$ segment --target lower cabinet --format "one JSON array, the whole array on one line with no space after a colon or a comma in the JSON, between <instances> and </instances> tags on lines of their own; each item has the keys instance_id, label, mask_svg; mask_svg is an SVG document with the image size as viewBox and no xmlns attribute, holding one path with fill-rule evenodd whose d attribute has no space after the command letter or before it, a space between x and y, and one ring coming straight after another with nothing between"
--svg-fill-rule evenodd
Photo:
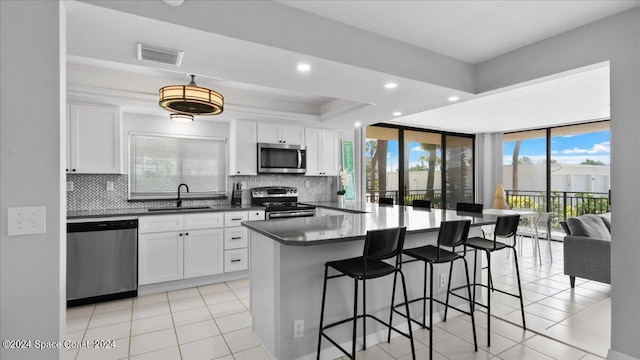
<instances>
[{"instance_id":1,"label":"lower cabinet","mask_svg":"<svg viewBox=\"0 0 640 360\"><path fill-rule=\"evenodd\" d=\"M224 271L223 256L223 236L224 232L223 229L207 229L205 230L197 230L187 231L183 239L184 243L184 278L188 278L222 273Z\"/></svg>"},{"instance_id":2,"label":"lower cabinet","mask_svg":"<svg viewBox=\"0 0 640 360\"><path fill-rule=\"evenodd\" d=\"M138 273L139 285L145 285L183 279L220 274L224 272L248 270L249 233L247 228L241 226L241 221L252 220L264 220L264 210L244 211L213 212L182 215L157 215L140 217L138 231Z\"/></svg>"},{"instance_id":3,"label":"lower cabinet","mask_svg":"<svg viewBox=\"0 0 640 360\"><path fill-rule=\"evenodd\" d=\"M138 283L141 285L183 279L183 237L177 232L160 232L162 233L140 234L138 240L139 253L138 266Z\"/></svg>"},{"instance_id":4,"label":"lower cabinet","mask_svg":"<svg viewBox=\"0 0 640 360\"><path fill-rule=\"evenodd\" d=\"M138 271L139 285L143 285L195 277L219 274L224 271L224 242L223 213L200 213L202 214L149 216L139 218L139 233L138 240L139 246ZM203 228L208 226L219 228Z\"/></svg>"}]
</instances>

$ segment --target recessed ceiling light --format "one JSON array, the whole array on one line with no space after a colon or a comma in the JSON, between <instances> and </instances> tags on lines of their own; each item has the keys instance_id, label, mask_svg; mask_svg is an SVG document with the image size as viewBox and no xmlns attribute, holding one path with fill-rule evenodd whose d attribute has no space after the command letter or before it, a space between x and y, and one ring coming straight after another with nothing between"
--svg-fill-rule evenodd
<instances>
[{"instance_id":1,"label":"recessed ceiling light","mask_svg":"<svg viewBox=\"0 0 640 360\"><path fill-rule=\"evenodd\" d=\"M164 3L170 6L175 7L181 6L184 2L184 0L163 0Z\"/></svg>"},{"instance_id":2,"label":"recessed ceiling light","mask_svg":"<svg viewBox=\"0 0 640 360\"><path fill-rule=\"evenodd\" d=\"M297 65L297 70L301 72L306 72L310 71L311 67L309 64L301 63Z\"/></svg>"},{"instance_id":3,"label":"recessed ceiling light","mask_svg":"<svg viewBox=\"0 0 640 360\"><path fill-rule=\"evenodd\" d=\"M395 116L399 116L403 114L400 112L395 112L391 115Z\"/></svg>"},{"instance_id":4,"label":"recessed ceiling light","mask_svg":"<svg viewBox=\"0 0 640 360\"><path fill-rule=\"evenodd\" d=\"M385 88L390 89L396 88L398 85L397 83L389 82L384 85Z\"/></svg>"},{"instance_id":5,"label":"recessed ceiling light","mask_svg":"<svg viewBox=\"0 0 640 360\"><path fill-rule=\"evenodd\" d=\"M452 102L460 100L459 99L459 97L457 96L452 96L448 98L448 101Z\"/></svg>"},{"instance_id":6,"label":"recessed ceiling light","mask_svg":"<svg viewBox=\"0 0 640 360\"><path fill-rule=\"evenodd\" d=\"M357 121L355 122L354 123L354 127L360 127L362 125L361 122Z\"/></svg>"}]
</instances>

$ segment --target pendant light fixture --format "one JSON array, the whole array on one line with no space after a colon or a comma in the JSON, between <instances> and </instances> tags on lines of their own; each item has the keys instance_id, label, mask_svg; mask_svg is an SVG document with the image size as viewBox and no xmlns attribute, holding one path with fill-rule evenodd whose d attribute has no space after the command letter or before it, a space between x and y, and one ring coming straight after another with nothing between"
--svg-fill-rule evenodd
<instances>
[{"instance_id":1,"label":"pendant light fixture","mask_svg":"<svg viewBox=\"0 0 640 360\"><path fill-rule=\"evenodd\" d=\"M173 121L183 123L189 123L194 121L194 116L189 114L173 113L171 114L170 115L170 119Z\"/></svg>"},{"instance_id":2,"label":"pendant light fixture","mask_svg":"<svg viewBox=\"0 0 640 360\"><path fill-rule=\"evenodd\" d=\"M187 85L174 85L162 87L159 91L159 105L163 108L174 113L191 115L193 119L193 115L216 115L223 112L224 102L223 96L217 92L209 89L197 86L195 82L195 75L190 75L192 81Z\"/></svg>"}]
</instances>

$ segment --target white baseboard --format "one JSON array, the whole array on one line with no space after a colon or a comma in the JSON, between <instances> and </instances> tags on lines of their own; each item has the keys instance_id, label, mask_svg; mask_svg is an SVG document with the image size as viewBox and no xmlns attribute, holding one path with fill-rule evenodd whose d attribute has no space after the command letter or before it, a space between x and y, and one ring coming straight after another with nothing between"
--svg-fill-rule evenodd
<instances>
[{"instance_id":1,"label":"white baseboard","mask_svg":"<svg viewBox=\"0 0 640 360\"><path fill-rule=\"evenodd\" d=\"M607 360L640 360L640 359L631 356L623 353L621 353L612 349L609 349L608 352L607 356Z\"/></svg>"},{"instance_id":2,"label":"white baseboard","mask_svg":"<svg viewBox=\"0 0 640 360\"><path fill-rule=\"evenodd\" d=\"M146 285L140 285L138 288L138 296L148 295L162 292L178 290L192 287L201 286L218 283L242 279L249 278L249 273L247 269L243 271L239 271L201 277L185 279Z\"/></svg>"}]
</instances>

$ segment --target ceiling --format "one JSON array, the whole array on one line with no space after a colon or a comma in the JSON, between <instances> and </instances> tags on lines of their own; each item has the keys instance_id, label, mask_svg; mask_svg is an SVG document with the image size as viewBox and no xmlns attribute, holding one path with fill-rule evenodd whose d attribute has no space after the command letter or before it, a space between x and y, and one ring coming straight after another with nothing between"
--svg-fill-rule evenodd
<instances>
[{"instance_id":1,"label":"ceiling","mask_svg":"<svg viewBox=\"0 0 640 360\"><path fill-rule=\"evenodd\" d=\"M639 5L640 1L280 1L249 1L223 2L186 0L180 7L171 7L159 0L147 1L69 0L64 2L67 8L67 86L70 100L110 103L122 106L124 111L167 116L157 105L157 90L164 85L188 83L187 74L196 74L198 85L211 88L225 95L224 115L197 119L233 119L279 120L347 129L355 123L397 122L409 125L469 133L505 131L598 119L608 116L608 66L602 64L488 94L475 94L472 78L475 64L537 41ZM181 67L136 60L134 47L138 42L186 51ZM294 69L300 61L313 65L310 73L302 74ZM382 87L386 82L396 82L400 85L392 90ZM446 100L452 95L461 99L455 105ZM448 73L461 74L457 77L442 75ZM403 112L395 118L393 112Z\"/></svg>"}]
</instances>

